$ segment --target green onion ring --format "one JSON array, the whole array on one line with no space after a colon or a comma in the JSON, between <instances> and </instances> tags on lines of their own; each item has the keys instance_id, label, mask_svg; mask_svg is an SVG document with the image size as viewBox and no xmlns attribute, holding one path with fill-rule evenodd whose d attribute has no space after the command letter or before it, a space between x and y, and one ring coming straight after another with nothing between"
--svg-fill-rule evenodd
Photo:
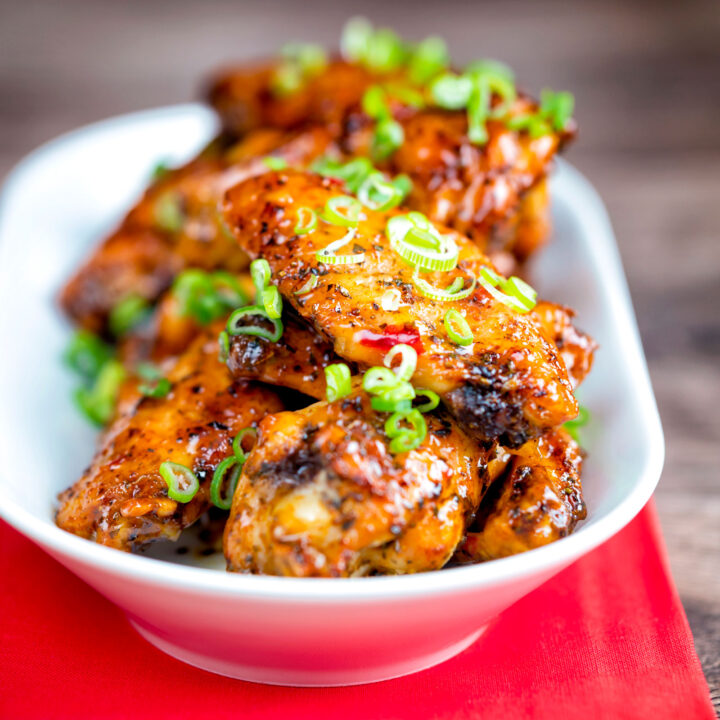
<instances>
[{"instance_id":1,"label":"green onion ring","mask_svg":"<svg viewBox=\"0 0 720 720\"><path fill-rule=\"evenodd\" d=\"M455 290L457 284L454 282L449 286L453 291L443 289L435 287L419 276L417 269L413 276L413 281L420 293L426 297L441 302L449 302L458 301L468 297L473 293L477 284L477 279L470 273L471 279L471 285L461 290Z\"/></svg>"},{"instance_id":2,"label":"green onion ring","mask_svg":"<svg viewBox=\"0 0 720 720\"><path fill-rule=\"evenodd\" d=\"M329 403L342 398L350 394L351 390L351 375L349 367L343 363L336 363L328 366L324 369L326 381L326 398Z\"/></svg>"},{"instance_id":3,"label":"green onion ring","mask_svg":"<svg viewBox=\"0 0 720 720\"><path fill-rule=\"evenodd\" d=\"M233 455L227 457L222 461L218 465L214 472L210 487L210 497L211 501L215 506L224 510L229 510L232 504L232 500L239 476L242 469L242 464L238 464L237 458ZM221 488L224 477L231 468L234 470L231 474L226 498L222 498L221 493Z\"/></svg>"},{"instance_id":4,"label":"green onion ring","mask_svg":"<svg viewBox=\"0 0 720 720\"><path fill-rule=\"evenodd\" d=\"M393 208L400 204L403 198L403 193L394 183L386 180L382 173L378 172L373 172L366 179L358 190L358 198L363 205L373 210L384 211ZM374 199L373 195L378 198Z\"/></svg>"},{"instance_id":5,"label":"green onion ring","mask_svg":"<svg viewBox=\"0 0 720 720\"><path fill-rule=\"evenodd\" d=\"M297 215L298 220L294 228L294 233L297 235L304 235L316 229L318 222L316 211L306 206L303 206L298 209Z\"/></svg>"},{"instance_id":6,"label":"green onion ring","mask_svg":"<svg viewBox=\"0 0 720 720\"><path fill-rule=\"evenodd\" d=\"M253 305L237 309L230 316L228 320L226 329L229 335L233 336L242 335L248 335L260 337L276 343L282 336L284 328L282 321L278 318L268 318L263 307ZM243 325L239 323L244 317L253 315L268 320L273 324L273 330L271 331L264 327L257 325Z\"/></svg>"},{"instance_id":7,"label":"green onion ring","mask_svg":"<svg viewBox=\"0 0 720 720\"><path fill-rule=\"evenodd\" d=\"M229 356L229 336L226 330L220 332L218 337L219 351L218 359L222 363L226 362Z\"/></svg>"},{"instance_id":8,"label":"green onion ring","mask_svg":"<svg viewBox=\"0 0 720 720\"><path fill-rule=\"evenodd\" d=\"M343 247L355 237L356 230L352 227L343 237L331 243L323 249L316 252L316 259L320 262L333 265L355 264L364 262L366 253L362 252L351 254L336 255L336 251Z\"/></svg>"},{"instance_id":9,"label":"green onion ring","mask_svg":"<svg viewBox=\"0 0 720 720\"><path fill-rule=\"evenodd\" d=\"M246 427L239 431L233 440L232 447L234 455L238 462L242 464L246 461L248 454L243 450L242 443L243 439L248 435L252 435L257 439L258 434L256 429L252 427Z\"/></svg>"},{"instance_id":10,"label":"green onion ring","mask_svg":"<svg viewBox=\"0 0 720 720\"><path fill-rule=\"evenodd\" d=\"M160 466L159 470L160 474L168 486L168 496L177 501L183 503L188 503L194 498L199 489L199 480L193 471L189 468L181 464L168 461L164 461Z\"/></svg>"},{"instance_id":11,"label":"green onion ring","mask_svg":"<svg viewBox=\"0 0 720 720\"><path fill-rule=\"evenodd\" d=\"M263 258L252 260L250 267L251 274L255 289L255 299L258 304L261 300L263 290L268 286L271 276L271 269L267 260Z\"/></svg>"},{"instance_id":12,"label":"green onion ring","mask_svg":"<svg viewBox=\"0 0 720 720\"><path fill-rule=\"evenodd\" d=\"M460 253L452 236L442 236L430 223L428 227L421 227L415 216L425 217L418 213L410 213L406 215L398 215L389 219L386 226L386 234L390 241L391 247L401 256L403 260L417 269L422 269L434 271L445 271L455 268ZM432 249L426 246L431 243L431 238L437 239L437 249Z\"/></svg>"},{"instance_id":13,"label":"green onion ring","mask_svg":"<svg viewBox=\"0 0 720 720\"><path fill-rule=\"evenodd\" d=\"M396 374L390 369L383 367L373 367L367 370L363 378L363 389L370 394L378 394L397 387L400 381Z\"/></svg>"},{"instance_id":14,"label":"green onion ring","mask_svg":"<svg viewBox=\"0 0 720 720\"><path fill-rule=\"evenodd\" d=\"M273 320L281 317L282 311L282 299L276 286L270 285L263 290L262 297L263 306L267 317Z\"/></svg>"},{"instance_id":15,"label":"green onion ring","mask_svg":"<svg viewBox=\"0 0 720 720\"><path fill-rule=\"evenodd\" d=\"M417 364L417 352L414 348L407 344L399 343L392 347L385 356L384 361L385 368L393 369L392 365L394 359L400 354L400 364L394 368L394 371L399 380L405 381L409 381L415 371Z\"/></svg>"},{"instance_id":16,"label":"green onion ring","mask_svg":"<svg viewBox=\"0 0 720 720\"><path fill-rule=\"evenodd\" d=\"M466 346L472 344L474 340L471 328L464 317L455 309L451 309L446 312L443 322L448 335L452 342L461 346Z\"/></svg>"},{"instance_id":17,"label":"green onion ring","mask_svg":"<svg viewBox=\"0 0 720 720\"><path fill-rule=\"evenodd\" d=\"M359 221L362 208L360 201L353 197L346 195L342 195L329 198L325 205L322 217L327 222L334 225L338 225L346 227L353 227L357 225Z\"/></svg>"},{"instance_id":18,"label":"green onion ring","mask_svg":"<svg viewBox=\"0 0 720 720\"><path fill-rule=\"evenodd\" d=\"M420 397L424 396L428 398L428 402L415 406L415 409L421 413L426 413L431 411L438 407L440 401L438 395L434 392L428 389L415 388L416 397Z\"/></svg>"}]
</instances>

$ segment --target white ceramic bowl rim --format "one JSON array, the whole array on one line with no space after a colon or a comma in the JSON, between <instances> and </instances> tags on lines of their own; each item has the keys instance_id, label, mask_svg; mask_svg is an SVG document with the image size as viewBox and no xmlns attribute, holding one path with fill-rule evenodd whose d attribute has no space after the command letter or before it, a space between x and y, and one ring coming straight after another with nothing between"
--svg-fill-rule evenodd
<instances>
[{"instance_id":1,"label":"white ceramic bowl rim","mask_svg":"<svg viewBox=\"0 0 720 720\"><path fill-rule=\"evenodd\" d=\"M628 524L648 502L657 483L664 460L664 444L661 426L649 379L619 255L614 245L598 241L590 249L595 263L604 268L606 299L619 329L626 341L623 362L636 381L637 400L644 407L650 452L648 461L632 492L617 506L596 522L547 546L517 555L484 563L410 575L351 578L292 578L226 573L165 562L137 555L128 554L84 540L36 517L0 492L0 516L29 538L59 553L106 571L129 577L156 582L160 579L170 587L179 589L203 587L221 595L283 598L290 597L299 602L381 601L418 595L429 596L479 588L522 576L531 570L535 573L565 565L607 540ZM39 147L19 163L7 178L7 185L21 178L32 166L37 155L78 135L104 132L113 126L169 116L185 111L198 111L198 106L191 104L149 110L116 117L73 130ZM595 218L599 232L612 234L609 219L602 203L591 185L576 169L561 161L565 173L572 174L577 193ZM4 192L0 200L0 230L7 199ZM2 262L4 248L0 245L0 283L7 264Z\"/></svg>"}]
</instances>

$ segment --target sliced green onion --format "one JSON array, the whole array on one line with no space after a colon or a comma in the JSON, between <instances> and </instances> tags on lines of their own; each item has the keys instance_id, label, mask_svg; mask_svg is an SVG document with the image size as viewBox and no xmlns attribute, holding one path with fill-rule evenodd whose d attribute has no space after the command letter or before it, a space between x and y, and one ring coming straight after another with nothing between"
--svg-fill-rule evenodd
<instances>
[{"instance_id":1,"label":"sliced green onion","mask_svg":"<svg viewBox=\"0 0 720 720\"><path fill-rule=\"evenodd\" d=\"M386 226L386 234L390 241L391 247L408 263L414 267L435 271L446 271L456 267L459 251L451 236L442 236L422 214L414 212L406 215L398 215L389 219Z\"/></svg>"},{"instance_id":2,"label":"sliced green onion","mask_svg":"<svg viewBox=\"0 0 720 720\"><path fill-rule=\"evenodd\" d=\"M447 68L450 61L449 55L445 41L441 37L432 36L424 39L415 47L410 58L408 66L411 81L416 84L423 85L433 77Z\"/></svg>"},{"instance_id":3,"label":"sliced green onion","mask_svg":"<svg viewBox=\"0 0 720 720\"><path fill-rule=\"evenodd\" d=\"M510 130L521 131L526 130L532 138L537 138L552 133L552 126L539 115L535 114L522 114L508 118L505 124Z\"/></svg>"},{"instance_id":4,"label":"sliced green onion","mask_svg":"<svg viewBox=\"0 0 720 720\"><path fill-rule=\"evenodd\" d=\"M276 343L282 336L284 328L282 321L278 318L268 318L263 307L254 305L237 309L230 315L227 325L227 331L230 336L245 335L257 336ZM269 330L268 328L258 324L242 324L245 319L253 316L261 320L266 320L272 323L273 329Z\"/></svg>"},{"instance_id":5,"label":"sliced green onion","mask_svg":"<svg viewBox=\"0 0 720 720\"><path fill-rule=\"evenodd\" d=\"M356 198L346 195L342 195L329 198L326 203L323 212L323 219L327 222L331 224L347 227L353 227L357 225L359 221L362 209L362 205Z\"/></svg>"},{"instance_id":6,"label":"sliced green onion","mask_svg":"<svg viewBox=\"0 0 720 720\"><path fill-rule=\"evenodd\" d=\"M262 162L271 170L277 171L282 170L287 168L287 161L283 158L275 156L267 156L262 158Z\"/></svg>"},{"instance_id":7,"label":"sliced green onion","mask_svg":"<svg viewBox=\"0 0 720 720\"><path fill-rule=\"evenodd\" d=\"M441 76L434 81L431 86L430 91L433 100L439 107L452 110L457 110L467 107L473 90L473 81L468 77L449 73Z\"/></svg>"},{"instance_id":8,"label":"sliced green onion","mask_svg":"<svg viewBox=\"0 0 720 720\"><path fill-rule=\"evenodd\" d=\"M185 219L183 209L182 197L176 191L166 191L159 196L155 201L153 208L153 213L155 225L160 229L172 233L177 233L182 229Z\"/></svg>"},{"instance_id":9,"label":"sliced green onion","mask_svg":"<svg viewBox=\"0 0 720 720\"><path fill-rule=\"evenodd\" d=\"M396 121L390 118L385 118L377 122L372 141L371 151L372 155L375 159L382 160L388 157L404 143L404 131L402 126Z\"/></svg>"},{"instance_id":10,"label":"sliced green onion","mask_svg":"<svg viewBox=\"0 0 720 720\"><path fill-rule=\"evenodd\" d=\"M411 87L395 83L387 83L383 86L388 96L397 99L403 104L416 109L422 109L426 104L424 95L419 91Z\"/></svg>"},{"instance_id":11,"label":"sliced green onion","mask_svg":"<svg viewBox=\"0 0 720 720\"><path fill-rule=\"evenodd\" d=\"M112 333L117 337L121 337L142 323L148 316L151 309L147 300L139 295L133 294L126 297L117 304L110 312L108 320L109 327Z\"/></svg>"},{"instance_id":12,"label":"sliced green onion","mask_svg":"<svg viewBox=\"0 0 720 720\"><path fill-rule=\"evenodd\" d=\"M311 275L305 283L301 286L299 290L295 291L294 295L300 296L308 293L312 291L318 284L318 277L315 275Z\"/></svg>"},{"instance_id":13,"label":"sliced green onion","mask_svg":"<svg viewBox=\"0 0 720 720\"><path fill-rule=\"evenodd\" d=\"M245 437L252 435L257 440L258 433L256 429L251 427L246 427L239 431L235 437L232 446L234 455L238 462L242 464L246 461L248 455L242 447L242 443Z\"/></svg>"},{"instance_id":14,"label":"sliced green onion","mask_svg":"<svg viewBox=\"0 0 720 720\"><path fill-rule=\"evenodd\" d=\"M364 112L372 119L379 120L389 117L390 111L387 103L385 90L380 85L372 85L364 93L361 102L361 106Z\"/></svg>"},{"instance_id":15,"label":"sliced green onion","mask_svg":"<svg viewBox=\"0 0 720 720\"><path fill-rule=\"evenodd\" d=\"M393 178L391 182L393 183L401 194L402 198L401 202L409 195L412 190L413 186L411 179L406 174L401 174Z\"/></svg>"},{"instance_id":16,"label":"sliced green onion","mask_svg":"<svg viewBox=\"0 0 720 720\"><path fill-rule=\"evenodd\" d=\"M113 354L112 349L96 335L84 329L80 329L75 332L63 356L64 361L67 366L87 380L95 380L103 366L110 360Z\"/></svg>"},{"instance_id":17,"label":"sliced green onion","mask_svg":"<svg viewBox=\"0 0 720 720\"><path fill-rule=\"evenodd\" d=\"M263 290L262 295L262 300L265 312L270 319L276 319L281 317L282 311L282 299L278 290L277 287L271 285Z\"/></svg>"},{"instance_id":18,"label":"sliced green onion","mask_svg":"<svg viewBox=\"0 0 720 720\"><path fill-rule=\"evenodd\" d=\"M162 377L153 383L142 383L138 385L139 392L144 396L154 398L162 398L167 396L172 388L170 381L166 378Z\"/></svg>"},{"instance_id":19,"label":"sliced green onion","mask_svg":"<svg viewBox=\"0 0 720 720\"><path fill-rule=\"evenodd\" d=\"M474 340L471 328L464 317L456 309L451 309L446 312L443 321L447 332L452 342L458 345L465 346L472 344Z\"/></svg>"},{"instance_id":20,"label":"sliced green onion","mask_svg":"<svg viewBox=\"0 0 720 720\"><path fill-rule=\"evenodd\" d=\"M297 63L291 62L281 62L274 70L272 75L270 87L273 94L278 97L285 97L298 91L304 85L304 78L302 69Z\"/></svg>"},{"instance_id":21,"label":"sliced green onion","mask_svg":"<svg viewBox=\"0 0 720 720\"><path fill-rule=\"evenodd\" d=\"M332 402L350 394L351 390L351 375L349 367L343 363L336 363L328 366L324 369L326 381L326 397L328 402Z\"/></svg>"},{"instance_id":22,"label":"sliced green onion","mask_svg":"<svg viewBox=\"0 0 720 720\"><path fill-rule=\"evenodd\" d=\"M449 289L443 289L435 287L419 276L417 270L413 276L413 281L420 293L426 297L441 302L450 302L462 300L472 294L475 289L477 282L476 278L471 273L471 283L468 287L461 290L456 289L457 286L455 282L449 286Z\"/></svg>"},{"instance_id":23,"label":"sliced green onion","mask_svg":"<svg viewBox=\"0 0 720 720\"><path fill-rule=\"evenodd\" d=\"M474 79L473 86L473 90L470 97L467 110L468 114L468 138L472 144L483 145L488 141L488 134L486 124L488 118L491 95L490 87L487 81L483 77Z\"/></svg>"},{"instance_id":24,"label":"sliced green onion","mask_svg":"<svg viewBox=\"0 0 720 720\"><path fill-rule=\"evenodd\" d=\"M516 298L530 311L536 305L537 293L529 284L516 276L512 276L503 284L503 290L510 295Z\"/></svg>"},{"instance_id":25,"label":"sliced green onion","mask_svg":"<svg viewBox=\"0 0 720 720\"><path fill-rule=\"evenodd\" d=\"M224 330L219 333L218 339L219 351L218 358L219 362L223 363L227 362L229 355L229 344L230 346L229 336L226 330Z\"/></svg>"},{"instance_id":26,"label":"sliced green onion","mask_svg":"<svg viewBox=\"0 0 720 720\"><path fill-rule=\"evenodd\" d=\"M193 318L199 325L206 325L234 308L247 303L248 299L238 282L236 277L229 273L222 271L218 271L210 274L198 269L189 269L180 273L174 281L172 291L178 302L178 311L180 316Z\"/></svg>"},{"instance_id":27,"label":"sliced green onion","mask_svg":"<svg viewBox=\"0 0 720 720\"><path fill-rule=\"evenodd\" d=\"M420 446L427 434L427 426L424 418L418 410L414 409L406 413L396 412L385 422L385 431L388 437L391 438L390 451L395 454L410 451ZM400 424L404 422L410 424L410 428L405 427Z\"/></svg>"},{"instance_id":28,"label":"sliced green onion","mask_svg":"<svg viewBox=\"0 0 720 720\"><path fill-rule=\"evenodd\" d=\"M164 461L160 466L159 470L160 474L165 481L168 487L168 496L177 501L183 503L188 503L194 498L199 489L199 480L193 471L189 468L181 464L168 461Z\"/></svg>"},{"instance_id":29,"label":"sliced green onion","mask_svg":"<svg viewBox=\"0 0 720 720\"><path fill-rule=\"evenodd\" d=\"M297 222L294 228L294 233L297 235L304 235L316 229L318 222L316 211L306 206L301 206L297 212Z\"/></svg>"},{"instance_id":30,"label":"sliced green onion","mask_svg":"<svg viewBox=\"0 0 720 720\"><path fill-rule=\"evenodd\" d=\"M379 412L409 412L412 408L412 401L409 399L400 399L400 400L389 398L383 395L371 397L371 408Z\"/></svg>"},{"instance_id":31,"label":"sliced green onion","mask_svg":"<svg viewBox=\"0 0 720 720\"><path fill-rule=\"evenodd\" d=\"M345 25L342 34L340 45L342 54L344 58L350 61L359 62L365 58L370 39L373 34L373 28L370 22L366 19L362 17L353 17Z\"/></svg>"},{"instance_id":32,"label":"sliced green onion","mask_svg":"<svg viewBox=\"0 0 720 720\"><path fill-rule=\"evenodd\" d=\"M575 441L575 442L579 442L579 429L587 424L590 418L590 414L586 407L580 406L578 415L575 419L567 421L563 426Z\"/></svg>"},{"instance_id":33,"label":"sliced green onion","mask_svg":"<svg viewBox=\"0 0 720 720\"><path fill-rule=\"evenodd\" d=\"M397 356L400 356L400 364L394 370L394 371L399 380L409 381L415 371L417 364L417 353L415 349L409 345L400 343L392 347L384 357L384 364L386 368L392 369L392 363Z\"/></svg>"},{"instance_id":34,"label":"sliced green onion","mask_svg":"<svg viewBox=\"0 0 720 720\"><path fill-rule=\"evenodd\" d=\"M99 426L105 425L111 418L114 413L120 386L126 376L126 372L121 363L115 360L108 360L100 370L91 388L80 388L76 390L74 398L77 405L90 420Z\"/></svg>"},{"instance_id":35,"label":"sliced green onion","mask_svg":"<svg viewBox=\"0 0 720 720\"><path fill-rule=\"evenodd\" d=\"M554 92L549 89L544 89L541 93L541 99L540 114L552 122L552 127L557 131L561 131L565 129L572 116L574 108L574 96L569 92Z\"/></svg>"},{"instance_id":36,"label":"sliced green onion","mask_svg":"<svg viewBox=\"0 0 720 720\"><path fill-rule=\"evenodd\" d=\"M384 211L393 208L400 204L403 198L403 193L394 183L386 180L382 173L378 172L374 172L363 182L358 191L358 198L363 205L373 210Z\"/></svg>"},{"instance_id":37,"label":"sliced green onion","mask_svg":"<svg viewBox=\"0 0 720 720\"><path fill-rule=\"evenodd\" d=\"M391 29L381 28L372 33L367 42L364 57L359 59L371 70L381 73L390 72L400 67L405 59L405 49L401 40Z\"/></svg>"},{"instance_id":38,"label":"sliced green onion","mask_svg":"<svg viewBox=\"0 0 720 720\"><path fill-rule=\"evenodd\" d=\"M154 183L158 182L169 174L171 170L169 164L165 161L158 161L151 172L151 181Z\"/></svg>"},{"instance_id":39,"label":"sliced green onion","mask_svg":"<svg viewBox=\"0 0 720 720\"><path fill-rule=\"evenodd\" d=\"M399 380L396 374L390 369L383 367L372 367L364 373L363 382L363 389L370 394L378 394L394 388L398 386Z\"/></svg>"},{"instance_id":40,"label":"sliced green onion","mask_svg":"<svg viewBox=\"0 0 720 720\"><path fill-rule=\"evenodd\" d=\"M385 390L378 394L373 400L383 401L381 402L390 409L384 411L392 411L397 410L397 403L405 401L412 401L415 397L415 392L413 387L408 381L398 381L394 387ZM373 402L372 405L374 409L382 409Z\"/></svg>"},{"instance_id":41,"label":"sliced green onion","mask_svg":"<svg viewBox=\"0 0 720 720\"><path fill-rule=\"evenodd\" d=\"M268 286L271 276L271 269L267 260L263 258L252 261L250 267L252 279L255 287L255 298L257 303L261 300L263 290Z\"/></svg>"},{"instance_id":42,"label":"sliced green onion","mask_svg":"<svg viewBox=\"0 0 720 720\"><path fill-rule=\"evenodd\" d=\"M438 395L434 392L428 389L424 389L416 388L416 397L425 397L429 398L427 402L416 406L415 409L421 413L426 413L431 411L438 407L440 401Z\"/></svg>"},{"instance_id":43,"label":"sliced green onion","mask_svg":"<svg viewBox=\"0 0 720 720\"><path fill-rule=\"evenodd\" d=\"M210 497L211 501L215 506L224 510L229 510L232 504L232 500L242 468L242 464L238 465L238 459L233 455L226 458L220 462L214 472L210 487ZM224 499L221 495L221 490L224 478L228 470L232 470L228 484L227 496Z\"/></svg>"},{"instance_id":44,"label":"sliced green onion","mask_svg":"<svg viewBox=\"0 0 720 720\"><path fill-rule=\"evenodd\" d=\"M343 237L331 243L323 249L316 252L316 259L320 262L332 265L339 265L361 263L365 261L365 252L360 252L352 254L347 254L337 255L336 251L343 247L355 237L355 229L351 228Z\"/></svg>"},{"instance_id":45,"label":"sliced green onion","mask_svg":"<svg viewBox=\"0 0 720 720\"><path fill-rule=\"evenodd\" d=\"M531 286L516 276L507 279L503 278L490 268L484 266L480 271L480 284L492 297L506 305L522 313L526 313L533 309L536 303L537 293Z\"/></svg>"}]
</instances>

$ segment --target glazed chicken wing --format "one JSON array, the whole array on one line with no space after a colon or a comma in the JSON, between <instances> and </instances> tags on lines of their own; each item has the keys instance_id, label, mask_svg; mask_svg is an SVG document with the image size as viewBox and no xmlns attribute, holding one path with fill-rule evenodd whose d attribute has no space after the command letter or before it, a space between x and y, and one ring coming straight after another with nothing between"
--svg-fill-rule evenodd
<instances>
[{"instance_id":1,"label":"glazed chicken wing","mask_svg":"<svg viewBox=\"0 0 720 720\"><path fill-rule=\"evenodd\" d=\"M583 500L580 477L582 465L582 451L566 430L556 429L512 452L508 471L488 493L482 503L478 516L455 558L458 562L478 562L509 556L548 544L571 533L577 523L586 517L586 508Z\"/></svg>"},{"instance_id":2,"label":"glazed chicken wing","mask_svg":"<svg viewBox=\"0 0 720 720\"><path fill-rule=\"evenodd\" d=\"M172 367L167 376L172 384L171 392L164 398L142 397L126 387L118 415L103 434L99 450L80 480L60 495L56 522L63 530L128 552L157 539L174 539L210 507L209 488L215 467L230 454L233 437L244 427L254 427L265 414L283 410L283 404L272 390L231 378L225 366L218 362L217 328L198 337ZM181 503L168 497L168 487L158 469L165 460L191 468L201 483L192 501Z\"/></svg>"},{"instance_id":3,"label":"glazed chicken wing","mask_svg":"<svg viewBox=\"0 0 720 720\"><path fill-rule=\"evenodd\" d=\"M247 256L227 235L218 212L218 204L224 190L246 177L268 171L262 157L270 152L292 164L304 165L326 150L331 140L324 128L317 129L289 136L276 130L260 130L228 149L223 149L216 143L182 168L169 172L152 184L138 204L130 211L119 229L97 248L62 291L60 301L65 310L77 323L94 332L106 332L109 313L124 299L135 296L152 303L170 286L174 277L184 268L219 269L236 272L247 266Z\"/></svg>"},{"instance_id":4,"label":"glazed chicken wing","mask_svg":"<svg viewBox=\"0 0 720 720\"><path fill-rule=\"evenodd\" d=\"M569 121L565 129L534 137L527 132L510 129L504 124L493 120L487 124L488 141L482 145L469 141L467 112L434 109L408 103L407 96L424 98L425 90L414 84L403 68L389 73L374 73L359 65L336 59L292 93L274 93L272 83L278 65L270 63L225 71L213 81L207 96L220 115L228 132L240 136L257 127L293 128L307 123L325 125L336 140L344 157L361 156L372 157L372 140L375 122L363 109L363 95L372 86L383 88L391 114L403 129L403 143L379 165L391 174L406 174L414 184L406 206L472 237L483 249L494 254L501 251L522 262L543 243L548 233L547 193L544 181L554 156L575 136L575 124ZM536 113L539 105L521 93L507 110L510 118Z\"/></svg>"},{"instance_id":5,"label":"glazed chicken wing","mask_svg":"<svg viewBox=\"0 0 720 720\"><path fill-rule=\"evenodd\" d=\"M464 534L467 521L475 510L487 479L486 454L448 419L440 415L426 415L428 434L421 447L399 455L391 455L383 429L385 417L371 409L368 396L360 390L334 403L319 402L302 410L268 416L260 425L259 439L246 462L236 490L223 541L230 571L299 576L344 576L386 573L411 573L441 568L448 561Z\"/></svg>"},{"instance_id":6,"label":"glazed chicken wing","mask_svg":"<svg viewBox=\"0 0 720 720\"><path fill-rule=\"evenodd\" d=\"M288 171L250 179L229 190L224 201L226 223L249 256L268 260L279 291L301 316L332 343L338 356L364 367L381 364L387 349L400 342L414 346L419 356L413 382L435 391L465 428L478 439L514 446L576 416L577 406L566 369L555 348L532 320L498 301L479 285L465 300L447 303L433 301L418 292L411 269L391 247L385 233L386 221L400 213L365 210L351 241L350 252L365 254L363 263L335 266L319 261L316 254L347 234L348 229L320 222L316 231L299 236L294 233L299 207L323 208L327 201L342 195L334 181L312 175ZM463 348L451 342L442 320L450 307L462 311L474 334L473 344ZM492 266L474 244L459 234L451 234L459 250L458 270L478 273L481 266ZM391 289L401 294L397 310L383 310L382 297ZM316 287L305 294L297 295L312 274L319 278Z\"/></svg>"}]
</instances>

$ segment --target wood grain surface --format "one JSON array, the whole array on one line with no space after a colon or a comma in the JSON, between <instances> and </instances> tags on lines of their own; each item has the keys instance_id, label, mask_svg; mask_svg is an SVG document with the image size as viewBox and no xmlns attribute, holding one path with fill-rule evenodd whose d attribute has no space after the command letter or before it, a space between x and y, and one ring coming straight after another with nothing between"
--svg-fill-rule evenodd
<instances>
[{"instance_id":1,"label":"wood grain surface","mask_svg":"<svg viewBox=\"0 0 720 720\"><path fill-rule=\"evenodd\" d=\"M362 11L374 21L393 25L412 39L434 32L446 37L458 62L477 56L499 57L515 67L521 84L536 93L544 84L575 92L581 135L568 157L593 181L609 207L627 272L667 439L667 461L657 496L672 568L717 706L720 702L720 508L718 447L720 443L720 5L716 0L681 2L632 2L625 0L574 2L524 0L470 3L450 0L435 3L365 0ZM191 2L187 0L100 2L93 0L0 0L0 178L28 151L57 134L110 115L192 99L201 77L222 62L266 53L291 38L334 44L344 19L360 5L338 1Z\"/></svg>"}]
</instances>

